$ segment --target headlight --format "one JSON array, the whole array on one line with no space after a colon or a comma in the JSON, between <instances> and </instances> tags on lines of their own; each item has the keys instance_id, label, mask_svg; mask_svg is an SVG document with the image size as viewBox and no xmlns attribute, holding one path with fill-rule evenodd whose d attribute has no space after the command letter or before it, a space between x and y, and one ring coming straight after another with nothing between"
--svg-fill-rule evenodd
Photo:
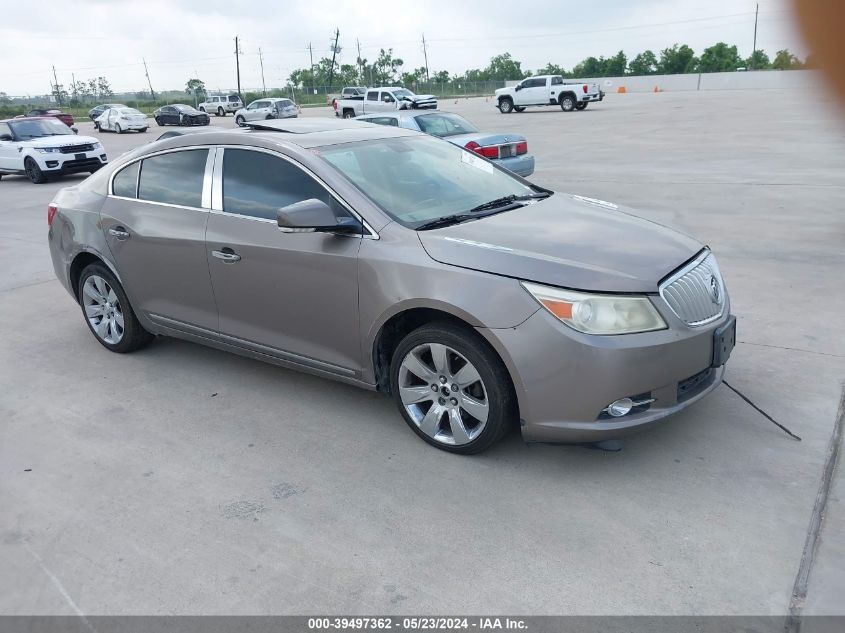
<instances>
[{"instance_id":1,"label":"headlight","mask_svg":"<svg viewBox=\"0 0 845 633\"><path fill-rule=\"evenodd\" d=\"M43 153L59 153L61 149L57 148L54 148L49 147L45 148L35 148L38 152Z\"/></svg>"},{"instance_id":2,"label":"headlight","mask_svg":"<svg viewBox=\"0 0 845 633\"><path fill-rule=\"evenodd\" d=\"M101 143L97 141L92 144L93 149L98 149L102 148L102 144Z\"/></svg>"},{"instance_id":3,"label":"headlight","mask_svg":"<svg viewBox=\"0 0 845 633\"><path fill-rule=\"evenodd\" d=\"M666 324L648 298L643 296L608 295L583 293L532 283L522 282L522 286L545 308L562 322L579 332L598 335L613 335L652 331L667 328Z\"/></svg>"}]
</instances>

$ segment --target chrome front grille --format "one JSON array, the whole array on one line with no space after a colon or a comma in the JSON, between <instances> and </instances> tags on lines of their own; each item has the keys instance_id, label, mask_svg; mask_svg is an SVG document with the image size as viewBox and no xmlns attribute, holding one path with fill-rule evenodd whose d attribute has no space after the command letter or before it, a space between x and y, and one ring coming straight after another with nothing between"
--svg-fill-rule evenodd
<instances>
[{"instance_id":1,"label":"chrome front grille","mask_svg":"<svg viewBox=\"0 0 845 633\"><path fill-rule=\"evenodd\" d=\"M661 296L678 318L690 326L701 326L717 319L723 314L726 293L722 277L714 256L707 251L663 282L659 289Z\"/></svg>"}]
</instances>

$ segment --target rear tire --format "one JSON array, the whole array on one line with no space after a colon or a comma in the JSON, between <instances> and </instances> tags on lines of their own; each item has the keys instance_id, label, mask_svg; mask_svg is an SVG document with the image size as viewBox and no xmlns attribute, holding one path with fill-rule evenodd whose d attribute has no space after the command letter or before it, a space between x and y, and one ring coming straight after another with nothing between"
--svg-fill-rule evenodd
<instances>
[{"instance_id":1,"label":"rear tire","mask_svg":"<svg viewBox=\"0 0 845 633\"><path fill-rule=\"evenodd\" d=\"M462 454L478 453L488 448L503 437L519 417L516 397L506 368L492 348L473 331L446 322L426 324L408 334L395 349L390 370L391 392L403 418L413 431L429 444L445 451ZM440 350L442 354L435 360L434 350Z\"/></svg>"},{"instance_id":2,"label":"rear tire","mask_svg":"<svg viewBox=\"0 0 845 633\"><path fill-rule=\"evenodd\" d=\"M504 98L499 101L499 109L502 114L506 114L511 113L514 109L514 105L512 99L508 98Z\"/></svg>"},{"instance_id":3,"label":"rear tire","mask_svg":"<svg viewBox=\"0 0 845 633\"><path fill-rule=\"evenodd\" d=\"M26 158L24 164L26 173L33 184L42 184L47 182L48 178L42 171L36 162L36 161L31 158Z\"/></svg>"},{"instance_id":4,"label":"rear tire","mask_svg":"<svg viewBox=\"0 0 845 633\"><path fill-rule=\"evenodd\" d=\"M93 263L84 268L80 276L77 294L86 323L97 341L112 352L125 353L134 351L147 345L155 337L142 327L135 314L121 285L107 267L100 263Z\"/></svg>"},{"instance_id":5,"label":"rear tire","mask_svg":"<svg viewBox=\"0 0 845 633\"><path fill-rule=\"evenodd\" d=\"M355 117L354 111L350 110L345 110L343 113L343 118L346 119L350 119Z\"/></svg>"},{"instance_id":6,"label":"rear tire","mask_svg":"<svg viewBox=\"0 0 845 633\"><path fill-rule=\"evenodd\" d=\"M576 104L575 97L570 94L561 95L559 103L561 108L565 112L570 112L574 109Z\"/></svg>"},{"instance_id":7,"label":"rear tire","mask_svg":"<svg viewBox=\"0 0 845 633\"><path fill-rule=\"evenodd\" d=\"M587 102L580 102L576 104L575 109L580 111L586 109L586 108L588 104Z\"/></svg>"}]
</instances>

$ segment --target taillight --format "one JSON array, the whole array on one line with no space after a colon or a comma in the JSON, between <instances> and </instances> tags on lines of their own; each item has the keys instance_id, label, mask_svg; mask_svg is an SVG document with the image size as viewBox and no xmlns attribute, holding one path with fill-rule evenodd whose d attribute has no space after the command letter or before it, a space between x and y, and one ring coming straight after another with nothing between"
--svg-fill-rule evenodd
<instances>
[{"instance_id":1,"label":"taillight","mask_svg":"<svg viewBox=\"0 0 845 633\"><path fill-rule=\"evenodd\" d=\"M583 86L583 92L586 94L588 91L588 86L589 85L585 84Z\"/></svg>"},{"instance_id":2,"label":"taillight","mask_svg":"<svg viewBox=\"0 0 845 633\"><path fill-rule=\"evenodd\" d=\"M525 154L528 152L528 148L527 141L522 141L524 142L518 142L516 145L516 154L518 155Z\"/></svg>"},{"instance_id":3,"label":"taillight","mask_svg":"<svg viewBox=\"0 0 845 633\"><path fill-rule=\"evenodd\" d=\"M499 150L498 146L492 146L482 147L476 141L471 141L465 145L465 148L487 158L496 159L499 157Z\"/></svg>"},{"instance_id":4,"label":"taillight","mask_svg":"<svg viewBox=\"0 0 845 633\"><path fill-rule=\"evenodd\" d=\"M53 203L48 205L48 209L47 216L48 226L51 226L56 213L58 209L57 205Z\"/></svg>"},{"instance_id":5,"label":"taillight","mask_svg":"<svg viewBox=\"0 0 845 633\"><path fill-rule=\"evenodd\" d=\"M336 111L338 106L337 99L333 99L332 102L333 109Z\"/></svg>"}]
</instances>

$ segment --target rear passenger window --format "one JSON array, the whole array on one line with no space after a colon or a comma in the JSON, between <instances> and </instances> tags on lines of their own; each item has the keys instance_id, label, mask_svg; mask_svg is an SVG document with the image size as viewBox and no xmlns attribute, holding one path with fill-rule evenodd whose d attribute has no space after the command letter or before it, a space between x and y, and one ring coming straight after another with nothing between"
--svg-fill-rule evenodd
<instances>
[{"instance_id":1,"label":"rear passenger window","mask_svg":"<svg viewBox=\"0 0 845 633\"><path fill-rule=\"evenodd\" d=\"M140 160L118 171L113 180L113 195L136 199L137 180L140 164Z\"/></svg>"},{"instance_id":2,"label":"rear passenger window","mask_svg":"<svg viewBox=\"0 0 845 633\"><path fill-rule=\"evenodd\" d=\"M379 95L378 91L369 91L367 94L367 100L370 101L378 101Z\"/></svg>"},{"instance_id":3,"label":"rear passenger window","mask_svg":"<svg viewBox=\"0 0 845 633\"><path fill-rule=\"evenodd\" d=\"M224 153L223 168L223 212L238 214L252 217L276 220L279 208L312 198L320 199L334 208L338 206L326 189L301 169L287 161L262 152L226 148ZM340 216L346 213L336 211Z\"/></svg>"},{"instance_id":4,"label":"rear passenger window","mask_svg":"<svg viewBox=\"0 0 845 633\"><path fill-rule=\"evenodd\" d=\"M563 81L562 77L557 76L552 78L551 83L553 85L562 85Z\"/></svg>"},{"instance_id":5,"label":"rear passenger window","mask_svg":"<svg viewBox=\"0 0 845 633\"><path fill-rule=\"evenodd\" d=\"M143 200L193 207L201 207L203 183L208 149L178 151L151 157L143 160L141 168L138 197Z\"/></svg>"}]
</instances>

